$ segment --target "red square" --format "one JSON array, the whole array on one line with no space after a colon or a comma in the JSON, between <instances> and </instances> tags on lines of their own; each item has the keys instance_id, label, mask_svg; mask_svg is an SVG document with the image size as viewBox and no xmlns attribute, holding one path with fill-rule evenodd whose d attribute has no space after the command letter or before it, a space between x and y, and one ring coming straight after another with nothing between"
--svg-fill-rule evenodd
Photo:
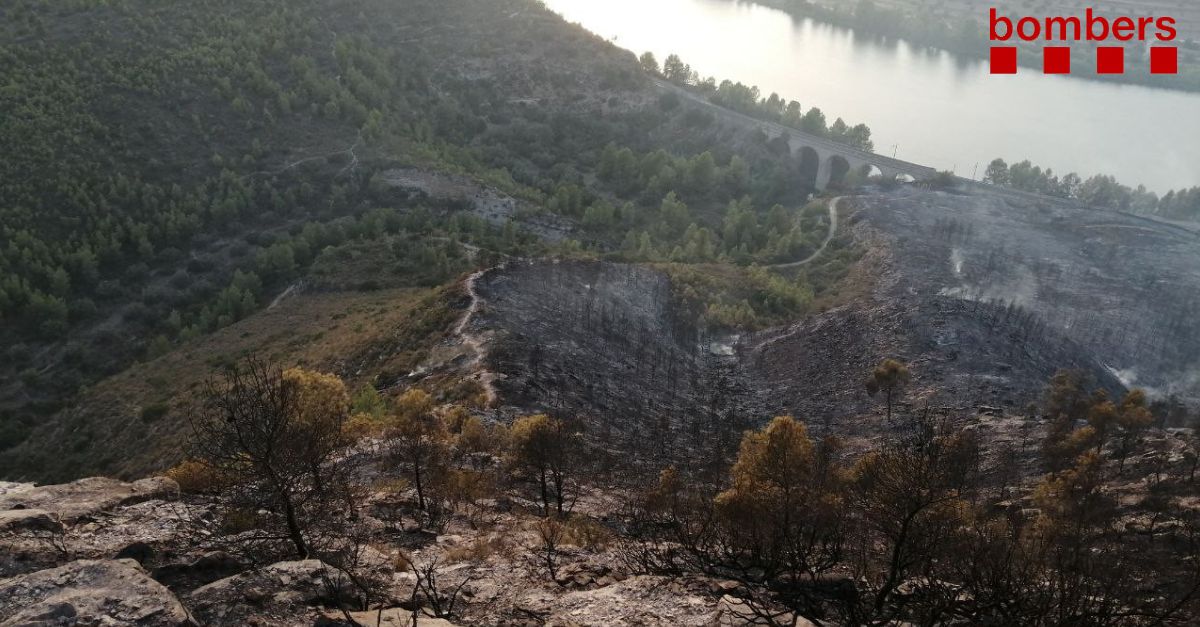
<instances>
[{"instance_id":1,"label":"red square","mask_svg":"<svg viewBox=\"0 0 1200 627\"><path fill-rule=\"evenodd\" d=\"M990 70L991 74L1016 74L1017 70L1017 47L991 47L990 52Z\"/></svg>"},{"instance_id":2,"label":"red square","mask_svg":"<svg viewBox=\"0 0 1200 627\"><path fill-rule=\"evenodd\" d=\"M1097 47L1097 74L1124 74L1124 47Z\"/></svg>"},{"instance_id":3,"label":"red square","mask_svg":"<svg viewBox=\"0 0 1200 627\"><path fill-rule=\"evenodd\" d=\"M1178 51L1176 47L1151 47L1150 56L1151 74L1178 74Z\"/></svg>"},{"instance_id":4,"label":"red square","mask_svg":"<svg viewBox=\"0 0 1200 627\"><path fill-rule=\"evenodd\" d=\"M1044 50L1044 74L1069 74L1071 71L1071 47L1046 47Z\"/></svg>"}]
</instances>

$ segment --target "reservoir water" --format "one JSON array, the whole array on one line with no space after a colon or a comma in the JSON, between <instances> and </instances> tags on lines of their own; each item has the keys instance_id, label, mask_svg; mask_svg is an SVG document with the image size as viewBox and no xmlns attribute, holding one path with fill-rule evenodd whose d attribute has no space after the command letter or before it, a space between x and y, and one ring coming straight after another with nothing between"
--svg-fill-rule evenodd
<instances>
[{"instance_id":1,"label":"reservoir water","mask_svg":"<svg viewBox=\"0 0 1200 627\"><path fill-rule=\"evenodd\" d=\"M1200 185L1200 94L1042 74L1038 69L1022 68L1017 75L990 76L986 63L895 41L882 40L751 3L717 0L543 0L551 10L634 53L653 52L660 61L673 52L704 76L740 81L800 102L804 108L820 107L830 123L839 116L851 125L862 122L871 126L876 152L968 176L982 177L987 163L997 156L1012 162L1028 159L1061 175L1073 170L1085 178L1093 174L1110 174L1129 186L1143 184L1160 194L1170 189Z\"/></svg>"}]
</instances>

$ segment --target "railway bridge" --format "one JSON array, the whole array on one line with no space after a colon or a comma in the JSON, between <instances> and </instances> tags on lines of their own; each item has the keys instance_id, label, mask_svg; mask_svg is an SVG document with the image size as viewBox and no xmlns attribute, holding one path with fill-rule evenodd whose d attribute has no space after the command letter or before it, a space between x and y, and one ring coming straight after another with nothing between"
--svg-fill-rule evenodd
<instances>
[{"instance_id":1,"label":"railway bridge","mask_svg":"<svg viewBox=\"0 0 1200 627\"><path fill-rule=\"evenodd\" d=\"M660 90L675 93L694 104L704 108L723 120L749 128L758 128L770 138L787 137L790 151L799 158L803 183L816 190L823 191L830 185L840 182L853 170L867 176L875 171L885 178L895 178L904 174L915 180L926 180L932 178L937 172L934 168L880 155L776 123L762 120L713 104L704 98L668 82L655 79L655 83Z\"/></svg>"}]
</instances>

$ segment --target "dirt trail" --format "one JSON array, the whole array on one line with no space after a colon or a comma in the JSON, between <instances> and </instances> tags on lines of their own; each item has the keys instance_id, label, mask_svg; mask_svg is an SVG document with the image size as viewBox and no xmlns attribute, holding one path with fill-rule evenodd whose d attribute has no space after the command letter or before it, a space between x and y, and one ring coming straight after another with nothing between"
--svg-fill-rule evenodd
<instances>
[{"instance_id":1,"label":"dirt trail","mask_svg":"<svg viewBox=\"0 0 1200 627\"><path fill-rule=\"evenodd\" d=\"M465 289L471 300L470 305L454 329L454 334L462 339L463 345L468 347L474 355L467 365L468 371L477 371L477 377L484 390L487 401L487 406L492 406L498 397L494 384L495 374L488 370L484 364L486 353L484 346L484 338L468 330L471 321L479 309L483 300L476 290L476 282L489 272L498 267L480 270L470 275L464 283Z\"/></svg>"},{"instance_id":2,"label":"dirt trail","mask_svg":"<svg viewBox=\"0 0 1200 627\"><path fill-rule=\"evenodd\" d=\"M489 407L495 404L498 394L495 386L496 374L487 369L485 362L487 352L485 346L486 338L480 334L471 331L470 326L484 301L477 288L478 282L490 272L505 267L501 266L480 270L468 276L464 283L464 288L471 301L468 308L453 329L453 334L461 339L462 344L473 354L466 366L467 372L473 372L483 388ZM767 266L773 268L788 268L797 267L813 262L825 251L836 234L839 226L838 211L843 197L836 197L830 201L828 208L830 219L829 230L820 247L805 259L799 261Z\"/></svg>"},{"instance_id":3,"label":"dirt trail","mask_svg":"<svg viewBox=\"0 0 1200 627\"><path fill-rule=\"evenodd\" d=\"M830 225L828 233L819 248L808 257L799 261L770 265L765 267L780 269L792 268L805 265L817 259L826 249L836 234L838 227L838 217L839 203L846 197L836 197L830 201L828 208L830 220Z\"/></svg>"},{"instance_id":4,"label":"dirt trail","mask_svg":"<svg viewBox=\"0 0 1200 627\"><path fill-rule=\"evenodd\" d=\"M297 293L302 286L303 281L299 281L289 286L287 289L274 298L267 308L269 310L276 308L280 303Z\"/></svg>"}]
</instances>

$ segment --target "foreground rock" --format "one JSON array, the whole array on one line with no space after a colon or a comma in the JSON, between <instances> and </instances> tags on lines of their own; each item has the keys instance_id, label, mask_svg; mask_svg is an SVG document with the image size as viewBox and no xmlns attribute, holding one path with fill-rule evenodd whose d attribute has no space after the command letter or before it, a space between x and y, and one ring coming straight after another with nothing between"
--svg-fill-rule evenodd
<instances>
[{"instance_id":1,"label":"foreground rock","mask_svg":"<svg viewBox=\"0 0 1200 627\"><path fill-rule=\"evenodd\" d=\"M191 625L187 612L171 592L154 580L133 560L80 560L55 568L0 581L0 626L35 625L133 625L153 627Z\"/></svg>"},{"instance_id":2,"label":"foreground rock","mask_svg":"<svg viewBox=\"0 0 1200 627\"><path fill-rule=\"evenodd\" d=\"M598 589L566 593L550 589L538 589L527 594L517 602L518 612L524 616L535 617L540 624L602 627L621 624L694 626L698 627L712 625L719 616L718 600L699 587L695 589L686 582L655 576L636 576Z\"/></svg>"},{"instance_id":3,"label":"foreground rock","mask_svg":"<svg viewBox=\"0 0 1200 627\"><path fill-rule=\"evenodd\" d=\"M246 570L247 564L243 559L224 551L211 551L189 561L166 564L155 569L153 575L155 579L175 591L195 589L221 579L227 578Z\"/></svg>"},{"instance_id":4,"label":"foreground rock","mask_svg":"<svg viewBox=\"0 0 1200 627\"><path fill-rule=\"evenodd\" d=\"M339 603L353 602L354 597L344 577L338 571L317 560L304 560L277 563L264 568L219 580L194 590L187 598L189 608L200 622L207 625L257 625L261 627L269 625L285 626L307 624L322 614L317 608L337 607Z\"/></svg>"},{"instance_id":5,"label":"foreground rock","mask_svg":"<svg viewBox=\"0 0 1200 627\"><path fill-rule=\"evenodd\" d=\"M372 627L410 627L414 625L413 615L412 611L400 608L390 608L390 609L348 613L351 620L347 620L344 613L327 610L323 618L317 623L317 627L352 627L356 624L360 626L365 625ZM431 618L422 614L417 617L415 624L418 627L456 627L455 623L439 618Z\"/></svg>"},{"instance_id":6,"label":"foreground rock","mask_svg":"<svg viewBox=\"0 0 1200 627\"><path fill-rule=\"evenodd\" d=\"M179 486L171 479L164 477L149 478L130 483L108 478L94 477L65 484L33 487L29 486L0 494L0 511L39 509L52 513L62 522L71 523L95 513L154 499L173 499L179 495Z\"/></svg>"},{"instance_id":7,"label":"foreground rock","mask_svg":"<svg viewBox=\"0 0 1200 627\"><path fill-rule=\"evenodd\" d=\"M52 533L61 533L65 527L52 513L39 509L0 510L0 532L23 531L42 531Z\"/></svg>"},{"instance_id":8,"label":"foreground rock","mask_svg":"<svg viewBox=\"0 0 1200 627\"><path fill-rule=\"evenodd\" d=\"M31 487L0 495L0 507L14 507L18 509L0 509L0 579L55 567L76 559L113 559L132 558L148 568L195 559L198 555L190 554L190 547L207 537L206 520L211 518L210 504L159 499L160 495L174 498L174 482L154 480L127 484L110 480L85 480L59 486ZM192 587L235 573L223 572ZM55 501L52 496L62 494L63 501Z\"/></svg>"}]
</instances>

